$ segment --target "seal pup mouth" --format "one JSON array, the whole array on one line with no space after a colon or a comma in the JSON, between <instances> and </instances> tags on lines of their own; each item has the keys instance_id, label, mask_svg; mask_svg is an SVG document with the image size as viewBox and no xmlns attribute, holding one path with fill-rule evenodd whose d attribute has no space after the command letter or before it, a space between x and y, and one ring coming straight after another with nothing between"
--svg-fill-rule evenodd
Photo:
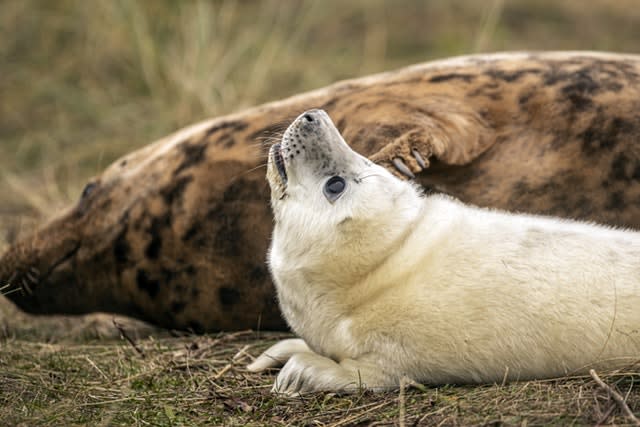
<instances>
[{"instance_id":1,"label":"seal pup mouth","mask_svg":"<svg viewBox=\"0 0 640 427\"><path fill-rule=\"evenodd\" d=\"M283 156L282 155L281 143L277 143L271 146L271 152L272 160L276 167L276 169L283 181L286 185L287 179L287 175Z\"/></svg>"}]
</instances>

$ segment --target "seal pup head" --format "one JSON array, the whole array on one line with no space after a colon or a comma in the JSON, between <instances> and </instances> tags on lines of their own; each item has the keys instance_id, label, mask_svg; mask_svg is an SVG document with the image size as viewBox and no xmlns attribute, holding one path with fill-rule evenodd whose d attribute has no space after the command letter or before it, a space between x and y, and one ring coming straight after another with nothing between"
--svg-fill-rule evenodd
<instances>
[{"instance_id":1,"label":"seal pup head","mask_svg":"<svg viewBox=\"0 0 640 427\"><path fill-rule=\"evenodd\" d=\"M376 262L385 258L400 238L408 233L410 225L417 217L422 205L420 192L414 184L398 179L385 169L352 150L347 144L325 111L321 110L309 110L299 116L287 129L280 144L275 144L270 148L267 176L271 189L271 202L275 224L269 262L273 271L286 264L288 268L302 267L309 271L316 268L329 276L334 272L338 281L351 280L343 276L345 268L355 274L363 274Z\"/></svg>"}]
</instances>

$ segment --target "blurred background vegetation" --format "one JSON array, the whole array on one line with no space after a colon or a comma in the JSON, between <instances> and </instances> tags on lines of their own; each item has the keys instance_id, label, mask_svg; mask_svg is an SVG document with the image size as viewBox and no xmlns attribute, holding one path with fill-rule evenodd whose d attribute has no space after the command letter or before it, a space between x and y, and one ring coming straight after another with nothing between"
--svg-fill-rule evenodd
<instances>
[{"instance_id":1,"label":"blurred background vegetation","mask_svg":"<svg viewBox=\"0 0 640 427\"><path fill-rule=\"evenodd\" d=\"M0 0L0 247L77 198L86 181L122 155L185 125L350 78L452 55L509 50L598 50L638 53L640 46L640 0L240 0ZM7 424L41 425L78 423L90 425L133 424L167 417L165 424L176 425L186 413L196 424L232 411L211 406L210 375L227 363L227 356L211 357L186 375L175 366L186 344L149 341L147 364L116 347L54 347L26 342L5 346L0 358L10 368L4 378L6 405L0 405L0 417ZM569 386L544 383L510 388L451 389L436 400L420 398L407 404L422 402L460 414L460 395L473 415L481 414L486 422L510 413L542 414L558 414L556 424L576 422L562 414L580 413L590 399L580 381ZM30 318L0 298L0 336L34 337L34 341L77 337L96 328L92 322L113 329L110 316L107 320ZM321 412L338 416L361 404L359 396L356 401L323 399ZM229 400L241 390L256 395L243 381L224 383L230 389ZM266 400L254 417L270 416L272 401ZM210 348L235 354L243 341L234 346L217 345ZM290 413L290 404L279 403L274 414ZM99 366L117 382L105 382L106 376ZM297 411L309 411L299 404Z\"/></svg>"},{"instance_id":2,"label":"blurred background vegetation","mask_svg":"<svg viewBox=\"0 0 640 427\"><path fill-rule=\"evenodd\" d=\"M239 1L109 0L0 0L0 242L8 240L76 198L86 180L123 154L190 123L329 84L336 81L442 57L488 51L582 49L637 52L640 45L640 3L636 0L393 0Z\"/></svg>"}]
</instances>

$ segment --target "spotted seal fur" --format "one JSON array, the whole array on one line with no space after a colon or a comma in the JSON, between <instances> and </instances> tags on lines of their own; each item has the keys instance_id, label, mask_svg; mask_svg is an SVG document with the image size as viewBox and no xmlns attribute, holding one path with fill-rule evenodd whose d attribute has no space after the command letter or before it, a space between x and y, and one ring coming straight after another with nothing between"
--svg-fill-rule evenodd
<instances>
[{"instance_id":1,"label":"spotted seal fur","mask_svg":"<svg viewBox=\"0 0 640 427\"><path fill-rule=\"evenodd\" d=\"M319 391L336 392L396 388L403 376L426 383L491 383L513 379L540 379L587 372L587 368L616 369L639 362L640 348L640 233L567 220L470 207L439 193L425 196L415 184L396 178L385 169L350 149L324 110L310 110L294 121L285 133L281 144L275 144L270 151L268 173L275 225L268 258L282 311L293 331L305 340L289 339L276 344L248 366L252 372L285 363L275 382L274 391L290 395Z\"/></svg>"},{"instance_id":2,"label":"spotted seal fur","mask_svg":"<svg viewBox=\"0 0 640 427\"><path fill-rule=\"evenodd\" d=\"M196 124L122 157L88 183L77 204L15 243L0 258L0 283L11 283L4 291L20 308L33 313L78 313L110 311L129 315L167 327L198 331L286 328L276 304L265 260L272 223L268 204L269 192L260 165L264 164L264 152L257 144L267 145L300 112L316 107L327 110L346 139L356 151L397 174L411 176L426 189L445 192L475 205L593 220L614 225L640 227L640 152L637 144L640 139L640 56L589 52L552 52L478 55L434 61L368 77L345 81L308 93Z\"/></svg>"}]
</instances>

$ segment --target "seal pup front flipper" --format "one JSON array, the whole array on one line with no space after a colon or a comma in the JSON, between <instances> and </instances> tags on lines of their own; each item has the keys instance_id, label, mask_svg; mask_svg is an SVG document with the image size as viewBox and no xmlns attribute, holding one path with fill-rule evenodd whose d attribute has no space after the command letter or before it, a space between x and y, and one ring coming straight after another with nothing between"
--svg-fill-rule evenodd
<instances>
[{"instance_id":1,"label":"seal pup front flipper","mask_svg":"<svg viewBox=\"0 0 640 427\"><path fill-rule=\"evenodd\" d=\"M375 389L378 384L382 385L388 382L388 378L375 361L368 362L362 359L357 360L347 359L337 362L312 351L303 339L285 339L273 345L254 360L247 368L250 372L262 372L268 369L284 367L279 373L272 388L272 392L293 396L316 390L339 390L348 392L366 389Z\"/></svg>"}]
</instances>

